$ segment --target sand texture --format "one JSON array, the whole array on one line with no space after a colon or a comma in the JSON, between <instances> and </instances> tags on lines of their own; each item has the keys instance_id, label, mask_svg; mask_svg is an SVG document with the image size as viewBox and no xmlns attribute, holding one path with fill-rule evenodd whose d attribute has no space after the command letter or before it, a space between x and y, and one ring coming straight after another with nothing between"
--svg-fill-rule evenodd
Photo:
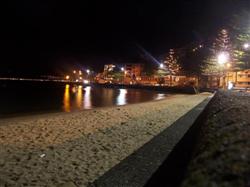
<instances>
[{"instance_id":1,"label":"sand texture","mask_svg":"<svg viewBox=\"0 0 250 187\"><path fill-rule=\"evenodd\" d=\"M57 186L68 182L72 182L80 187L85 186L96 179L158 134L187 112L206 98L209 94L202 94L198 95L175 95L163 100L130 105L119 107L102 108L73 113L50 114L4 120L0 120L0 186L35 186L39 187L48 186Z\"/></svg>"}]
</instances>

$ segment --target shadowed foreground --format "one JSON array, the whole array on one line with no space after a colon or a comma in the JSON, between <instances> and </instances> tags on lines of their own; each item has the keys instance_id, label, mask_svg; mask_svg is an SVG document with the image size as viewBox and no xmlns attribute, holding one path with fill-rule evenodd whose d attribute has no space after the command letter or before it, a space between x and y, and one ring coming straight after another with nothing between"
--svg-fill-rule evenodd
<instances>
[{"instance_id":1,"label":"shadowed foreground","mask_svg":"<svg viewBox=\"0 0 250 187\"><path fill-rule=\"evenodd\" d=\"M250 185L250 93L219 92L214 98L207 109L208 113L204 121L203 128L199 139L201 140L198 145L195 153L188 170L188 174L185 179L182 187L191 187L196 186L200 187L209 186L245 187Z\"/></svg>"}]
</instances>

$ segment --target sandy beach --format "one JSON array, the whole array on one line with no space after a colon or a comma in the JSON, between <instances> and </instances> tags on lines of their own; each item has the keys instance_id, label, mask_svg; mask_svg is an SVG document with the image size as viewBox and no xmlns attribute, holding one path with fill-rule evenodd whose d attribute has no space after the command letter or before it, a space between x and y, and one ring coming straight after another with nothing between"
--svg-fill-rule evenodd
<instances>
[{"instance_id":1,"label":"sandy beach","mask_svg":"<svg viewBox=\"0 0 250 187\"><path fill-rule=\"evenodd\" d=\"M130 105L119 107L100 108L72 113L46 114L28 117L7 119L0 120L0 187L5 186L37 186L35 187L56 186L69 182L74 182L77 186L82 187L92 182L107 171L147 142L209 96L209 94L200 94L198 95L174 95L163 100Z\"/></svg>"}]
</instances>

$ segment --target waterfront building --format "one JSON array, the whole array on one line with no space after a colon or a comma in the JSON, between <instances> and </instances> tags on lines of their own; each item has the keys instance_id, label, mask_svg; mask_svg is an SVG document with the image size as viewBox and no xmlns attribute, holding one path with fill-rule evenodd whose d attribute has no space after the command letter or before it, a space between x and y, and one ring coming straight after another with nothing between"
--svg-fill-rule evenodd
<instances>
[{"instance_id":1,"label":"waterfront building","mask_svg":"<svg viewBox=\"0 0 250 187\"><path fill-rule=\"evenodd\" d=\"M114 71L114 70L116 66L117 65L111 64L107 64L105 65L104 66L104 73L110 72Z\"/></svg>"},{"instance_id":2,"label":"waterfront building","mask_svg":"<svg viewBox=\"0 0 250 187\"><path fill-rule=\"evenodd\" d=\"M134 83L140 82L144 66L142 65L144 64L126 64L124 70L124 82L125 84L129 83L130 84L136 84Z\"/></svg>"},{"instance_id":3,"label":"waterfront building","mask_svg":"<svg viewBox=\"0 0 250 187\"><path fill-rule=\"evenodd\" d=\"M230 72L224 72L223 74L205 75L202 78L202 82L201 87L209 88L213 89L224 88L228 88L243 89L250 88L250 69L246 69L246 70Z\"/></svg>"},{"instance_id":4,"label":"waterfront building","mask_svg":"<svg viewBox=\"0 0 250 187\"><path fill-rule=\"evenodd\" d=\"M114 72L116 65L112 64L107 64L103 66L105 67L104 68L103 75L105 79L110 78L112 77L112 73Z\"/></svg>"},{"instance_id":5,"label":"waterfront building","mask_svg":"<svg viewBox=\"0 0 250 187\"><path fill-rule=\"evenodd\" d=\"M112 83L119 84L123 83L124 78L125 74L122 66L118 65L110 64L106 64L105 66L104 64L104 68L103 72L98 74L95 78L95 82L102 84L108 83Z\"/></svg>"},{"instance_id":6,"label":"waterfront building","mask_svg":"<svg viewBox=\"0 0 250 187\"><path fill-rule=\"evenodd\" d=\"M235 88L250 88L250 69L248 69L244 70L235 72L230 72L226 75L227 85L230 83L232 83L233 84Z\"/></svg>"},{"instance_id":7,"label":"waterfront building","mask_svg":"<svg viewBox=\"0 0 250 187\"><path fill-rule=\"evenodd\" d=\"M158 77L152 76L145 76L147 75L139 77L142 79L138 82L140 83L138 84L145 85L153 86L158 84Z\"/></svg>"}]
</instances>

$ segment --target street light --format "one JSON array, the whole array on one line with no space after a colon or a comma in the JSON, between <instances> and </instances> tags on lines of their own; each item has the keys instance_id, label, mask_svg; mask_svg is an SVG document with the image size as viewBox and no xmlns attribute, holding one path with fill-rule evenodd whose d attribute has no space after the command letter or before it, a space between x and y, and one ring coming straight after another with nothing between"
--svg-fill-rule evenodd
<instances>
[{"instance_id":1,"label":"street light","mask_svg":"<svg viewBox=\"0 0 250 187\"><path fill-rule=\"evenodd\" d=\"M124 67L121 67L121 71L124 72L125 68L124 70Z\"/></svg>"},{"instance_id":2,"label":"street light","mask_svg":"<svg viewBox=\"0 0 250 187\"><path fill-rule=\"evenodd\" d=\"M223 65L228 62L229 58L229 57L228 53L222 52L218 55L218 63L221 65Z\"/></svg>"},{"instance_id":3,"label":"street light","mask_svg":"<svg viewBox=\"0 0 250 187\"><path fill-rule=\"evenodd\" d=\"M231 68L231 64L229 63L227 63L227 68Z\"/></svg>"},{"instance_id":4,"label":"street light","mask_svg":"<svg viewBox=\"0 0 250 187\"><path fill-rule=\"evenodd\" d=\"M164 64L162 62L160 65L160 68L164 68Z\"/></svg>"},{"instance_id":5,"label":"street light","mask_svg":"<svg viewBox=\"0 0 250 187\"><path fill-rule=\"evenodd\" d=\"M68 79L69 81L70 76L68 75L65 77L67 81Z\"/></svg>"},{"instance_id":6,"label":"street light","mask_svg":"<svg viewBox=\"0 0 250 187\"><path fill-rule=\"evenodd\" d=\"M87 74L90 74L90 70L88 69L86 70Z\"/></svg>"},{"instance_id":7,"label":"street light","mask_svg":"<svg viewBox=\"0 0 250 187\"><path fill-rule=\"evenodd\" d=\"M89 80L83 80L84 85L85 84L89 84Z\"/></svg>"},{"instance_id":8,"label":"street light","mask_svg":"<svg viewBox=\"0 0 250 187\"><path fill-rule=\"evenodd\" d=\"M218 59L218 64L222 66L223 66L223 68L225 72L223 72L223 77L222 75L223 81L222 86L223 84L223 89L227 88L226 87L226 78L228 77L227 74L227 70L224 65L226 64L226 65L228 69L232 66L231 65L229 62L229 54L226 52L221 52L220 54L219 52Z\"/></svg>"},{"instance_id":9,"label":"street light","mask_svg":"<svg viewBox=\"0 0 250 187\"><path fill-rule=\"evenodd\" d=\"M249 43L246 43L243 45L244 49L248 49L250 47Z\"/></svg>"}]
</instances>

